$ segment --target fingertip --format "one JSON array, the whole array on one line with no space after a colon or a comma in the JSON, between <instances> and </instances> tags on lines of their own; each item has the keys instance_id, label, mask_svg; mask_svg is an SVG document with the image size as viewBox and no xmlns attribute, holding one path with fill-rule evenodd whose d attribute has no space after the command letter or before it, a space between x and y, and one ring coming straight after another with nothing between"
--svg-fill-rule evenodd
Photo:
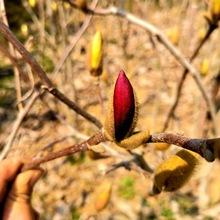
<instances>
[{"instance_id":1,"label":"fingertip","mask_svg":"<svg viewBox=\"0 0 220 220\"><path fill-rule=\"evenodd\" d=\"M33 169L35 170L30 170L20 173L16 178L13 184L10 192L11 198L15 199L18 198L23 199L23 198L19 198L21 197L25 194L24 199L25 201L27 195L28 197L31 193L35 184L40 178L43 174L45 172L41 169Z\"/></svg>"},{"instance_id":2,"label":"fingertip","mask_svg":"<svg viewBox=\"0 0 220 220\"><path fill-rule=\"evenodd\" d=\"M24 162L25 161L21 158L9 158L11 159L6 159L2 161L1 160L0 171L0 202L2 201L5 195L7 190L8 184L14 180L17 174L21 168Z\"/></svg>"}]
</instances>

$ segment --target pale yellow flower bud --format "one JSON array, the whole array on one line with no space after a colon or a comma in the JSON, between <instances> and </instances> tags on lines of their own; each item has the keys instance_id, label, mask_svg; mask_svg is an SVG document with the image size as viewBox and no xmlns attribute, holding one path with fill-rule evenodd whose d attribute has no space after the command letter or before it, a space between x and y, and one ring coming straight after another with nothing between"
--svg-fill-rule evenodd
<instances>
[{"instance_id":1,"label":"pale yellow flower bud","mask_svg":"<svg viewBox=\"0 0 220 220\"><path fill-rule=\"evenodd\" d=\"M209 70L209 60L206 58L205 57L202 61L201 65L200 70L201 75L203 76L207 75L207 74Z\"/></svg>"},{"instance_id":2,"label":"pale yellow flower bud","mask_svg":"<svg viewBox=\"0 0 220 220\"><path fill-rule=\"evenodd\" d=\"M97 211L101 211L106 207L109 202L111 195L112 188L112 184L109 182L104 182L101 186L95 202L95 207Z\"/></svg>"},{"instance_id":3,"label":"pale yellow flower bud","mask_svg":"<svg viewBox=\"0 0 220 220\"><path fill-rule=\"evenodd\" d=\"M34 0L29 0L28 3L32 8L34 8L36 4L36 1Z\"/></svg>"},{"instance_id":4,"label":"pale yellow flower bud","mask_svg":"<svg viewBox=\"0 0 220 220\"><path fill-rule=\"evenodd\" d=\"M158 167L155 172L154 179L154 184L153 189L154 193L159 193L162 191L170 191L168 192L174 191L178 189L184 185L189 179L192 175L198 162L199 156L197 153L187 150L181 150L166 160L163 161Z\"/></svg>"},{"instance_id":5,"label":"pale yellow flower bud","mask_svg":"<svg viewBox=\"0 0 220 220\"><path fill-rule=\"evenodd\" d=\"M90 73L91 71L91 75L96 76L97 76L101 75L102 71L102 63L103 55L102 36L101 31L97 31L93 37L90 45L89 52L89 64L88 62Z\"/></svg>"},{"instance_id":6,"label":"pale yellow flower bud","mask_svg":"<svg viewBox=\"0 0 220 220\"><path fill-rule=\"evenodd\" d=\"M76 3L79 8L84 11L87 9L87 4L86 0L76 0Z\"/></svg>"}]
</instances>

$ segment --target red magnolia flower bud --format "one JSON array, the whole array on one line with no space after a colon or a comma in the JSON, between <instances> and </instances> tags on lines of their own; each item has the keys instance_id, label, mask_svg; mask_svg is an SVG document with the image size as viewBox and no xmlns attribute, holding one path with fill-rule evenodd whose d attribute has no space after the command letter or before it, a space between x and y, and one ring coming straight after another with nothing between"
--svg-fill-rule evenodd
<instances>
[{"instance_id":1,"label":"red magnolia flower bud","mask_svg":"<svg viewBox=\"0 0 220 220\"><path fill-rule=\"evenodd\" d=\"M132 86L130 82L126 76L123 70L121 70L118 77L115 85L114 94L113 106L114 110L114 117L115 137L116 141L120 141L124 139L131 131L133 121L135 113L135 101L134 92Z\"/></svg>"},{"instance_id":2,"label":"red magnolia flower bud","mask_svg":"<svg viewBox=\"0 0 220 220\"><path fill-rule=\"evenodd\" d=\"M109 138L118 143L131 135L133 131L137 121L138 111L138 105L134 91L132 86L130 82L126 76L123 70L121 70L117 79L115 85L111 94L110 93L110 98L106 116L105 129Z\"/></svg>"},{"instance_id":3,"label":"red magnolia flower bud","mask_svg":"<svg viewBox=\"0 0 220 220\"><path fill-rule=\"evenodd\" d=\"M104 128L104 133L108 140L115 142L119 146L126 149L133 149L138 147L144 143L146 143L150 136L149 130L145 130L138 132L132 133L136 125L138 116L138 104L135 92L130 82L126 76L123 70L121 70L117 79L114 87L110 95L109 104L108 103L106 118Z\"/></svg>"}]
</instances>

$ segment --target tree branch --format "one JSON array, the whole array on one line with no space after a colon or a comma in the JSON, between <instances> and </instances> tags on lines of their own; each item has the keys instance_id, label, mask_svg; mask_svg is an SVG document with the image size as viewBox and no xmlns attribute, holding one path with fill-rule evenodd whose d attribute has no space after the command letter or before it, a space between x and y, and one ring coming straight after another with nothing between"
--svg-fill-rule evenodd
<instances>
[{"instance_id":1,"label":"tree branch","mask_svg":"<svg viewBox=\"0 0 220 220\"><path fill-rule=\"evenodd\" d=\"M203 157L209 162L213 162L215 159L216 153L218 153L220 149L220 138L210 139L197 139L185 137L177 134L171 133L161 133L159 134L155 134L151 135L151 137L149 141L150 142L154 143L155 142L164 142L182 147L182 148L190 150L195 152L199 154Z\"/></svg>"},{"instance_id":2,"label":"tree branch","mask_svg":"<svg viewBox=\"0 0 220 220\"><path fill-rule=\"evenodd\" d=\"M12 145L16 135L22 122L24 118L27 114L34 103L40 95L41 94L37 91L35 91L32 95L30 99L23 109L19 112L17 118L14 123L13 128L8 138L7 144L4 146L2 151L0 155L0 161L4 159L8 153Z\"/></svg>"},{"instance_id":3,"label":"tree branch","mask_svg":"<svg viewBox=\"0 0 220 220\"><path fill-rule=\"evenodd\" d=\"M193 151L197 153L203 157L209 162L213 162L215 159L215 157L220 158L220 138L210 139L197 139L185 137L174 133L161 133L159 134L152 134L149 139L146 143L150 143L163 142L176 145L185 149ZM92 146L99 144L102 142L109 141L101 129L99 132L95 134L87 140L79 144L72 145L64 149L55 152L51 152L44 156L39 158L35 158L29 159L27 163L23 166L22 171L35 168L39 166L43 163L65 156L73 154L73 153L85 151L93 149ZM147 169L150 172L149 166Z\"/></svg>"},{"instance_id":4,"label":"tree branch","mask_svg":"<svg viewBox=\"0 0 220 220\"><path fill-rule=\"evenodd\" d=\"M92 15L88 15L85 19L82 26L68 46L63 53L63 54L60 59L57 63L55 67L55 70L53 71L53 75L56 75L60 70L64 63L71 53L77 43L82 36L85 32L87 29L91 21L92 17ZM91 7L94 8L95 8L96 4L97 4L97 0L93 2Z\"/></svg>"},{"instance_id":5,"label":"tree branch","mask_svg":"<svg viewBox=\"0 0 220 220\"><path fill-rule=\"evenodd\" d=\"M49 153L45 156L38 158L34 158L32 159L23 166L22 171L29 170L27 169L32 169L37 167L41 164L55 159L58 158L72 154L78 152L86 151L91 149L90 147L94 145L96 145L102 142L106 141L106 139L102 132L101 131L95 134L87 140L79 144L72 145L66 148L56 152L53 152Z\"/></svg>"},{"instance_id":6,"label":"tree branch","mask_svg":"<svg viewBox=\"0 0 220 220\"><path fill-rule=\"evenodd\" d=\"M185 68L182 75L178 85L177 88L177 90L175 100L169 112L163 128L162 131L165 132L169 125L170 119L174 116L176 108L177 108L179 102L179 98L180 98L183 85L183 84L185 80L189 70ZM213 32L217 27L216 25L210 25L208 30L207 31L205 36L198 46L197 46L190 59L190 61L191 63L198 54L203 45L205 44Z\"/></svg>"},{"instance_id":7,"label":"tree branch","mask_svg":"<svg viewBox=\"0 0 220 220\"><path fill-rule=\"evenodd\" d=\"M45 88L53 95L73 110L86 119L94 124L99 128L102 128L102 123L97 119L93 116L86 112L62 93L56 88L55 87L44 71L38 63L24 47L5 24L0 19L0 31L5 38L12 44L21 55L25 61L29 64L34 71L39 77L42 83L46 85L47 86L43 88Z\"/></svg>"},{"instance_id":8,"label":"tree branch","mask_svg":"<svg viewBox=\"0 0 220 220\"><path fill-rule=\"evenodd\" d=\"M164 33L157 28L153 25L148 22L138 18L130 13L127 12L123 10L115 8L116 7L109 7L111 8L103 9L98 9L93 10L89 8L86 10L84 10L85 13L89 13L95 15L105 16L114 15L119 16L140 27L150 32L151 34L156 36L159 42L163 44L167 49L178 61L184 68L188 71L195 81L203 97L210 112L211 117L213 124L213 129L216 136L218 133L218 128L216 118L215 109L208 92L203 84L202 80L199 73L190 62L184 56L169 40ZM74 2L73 0L62 0L68 2L69 2L71 6L77 8L77 6Z\"/></svg>"}]
</instances>

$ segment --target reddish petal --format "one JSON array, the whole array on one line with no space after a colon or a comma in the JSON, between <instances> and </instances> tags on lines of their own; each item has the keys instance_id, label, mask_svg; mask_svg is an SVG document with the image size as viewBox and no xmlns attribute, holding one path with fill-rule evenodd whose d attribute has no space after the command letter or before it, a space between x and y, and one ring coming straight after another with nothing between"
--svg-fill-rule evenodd
<instances>
[{"instance_id":1,"label":"reddish petal","mask_svg":"<svg viewBox=\"0 0 220 220\"><path fill-rule=\"evenodd\" d=\"M135 101L134 94L132 86L130 82L126 76L123 70L121 70L118 77L115 85L114 94L114 104L113 102L114 109L114 113L115 133L115 138L118 142L124 139L129 132L134 118L135 110Z\"/></svg>"}]
</instances>

